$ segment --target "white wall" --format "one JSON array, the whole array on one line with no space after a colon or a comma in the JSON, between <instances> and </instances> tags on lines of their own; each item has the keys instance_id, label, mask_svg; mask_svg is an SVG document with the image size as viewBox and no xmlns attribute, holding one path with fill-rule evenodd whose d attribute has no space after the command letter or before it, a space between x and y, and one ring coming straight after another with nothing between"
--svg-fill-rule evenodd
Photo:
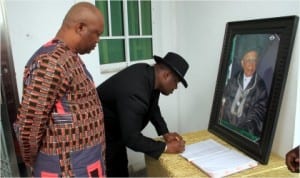
<instances>
[{"instance_id":1,"label":"white wall","mask_svg":"<svg viewBox=\"0 0 300 178\"><path fill-rule=\"evenodd\" d=\"M153 45L155 55L163 56L169 51L175 51L182 55L190 63L190 68L186 75L189 86L186 90L181 84L178 90L171 96L166 97L162 96L160 101L162 113L169 125L170 131L176 131L182 133L199 130L207 129L208 125L218 70L226 22L231 21L281 16L288 15L300 15L299 1L202 1L153 1ZM10 33L19 94L21 97L22 81L24 65L34 52L44 43L54 37L59 27L66 12L72 4L79 0L45 0L41 1L35 0L7 0L7 14ZM299 26L296 42L292 56L291 63L277 128L273 146L273 151L283 156L291 148L299 143L300 128L300 111L296 109L300 107L300 98L299 94L300 90L299 35ZM83 59L94 78L96 85L104 81L110 74L100 74L98 58L98 51L94 50L91 54L82 56ZM143 154L129 151L129 160L134 169L144 168ZM146 135L155 137L156 133L150 124L143 132Z\"/></svg>"},{"instance_id":2,"label":"white wall","mask_svg":"<svg viewBox=\"0 0 300 178\"><path fill-rule=\"evenodd\" d=\"M298 60L297 73L298 73L297 92L296 99L297 97L296 110L295 120L294 127L295 131L294 132L294 145L293 143L292 147L297 147L295 146L300 145L300 131L299 127L300 123L300 108L299 110L300 102L300 56L299 52L297 54L296 52L294 57L297 62ZM300 32L298 32L297 39L297 45L295 49L299 51L300 46ZM300 24L298 27L298 31L300 31ZM289 147L290 149L290 144Z\"/></svg>"}]
</instances>

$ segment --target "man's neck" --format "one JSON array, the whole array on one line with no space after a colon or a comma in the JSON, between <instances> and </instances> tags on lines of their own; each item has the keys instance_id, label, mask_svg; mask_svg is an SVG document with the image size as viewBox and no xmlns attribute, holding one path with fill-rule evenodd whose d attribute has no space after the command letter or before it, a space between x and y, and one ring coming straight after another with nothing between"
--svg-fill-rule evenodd
<instances>
[{"instance_id":1,"label":"man's neck","mask_svg":"<svg viewBox=\"0 0 300 178\"><path fill-rule=\"evenodd\" d=\"M76 44L71 36L69 36L73 33L68 32L67 29L61 28L57 33L55 37L55 39L56 39L63 42L70 50L76 54L77 54L77 49L76 51L75 44Z\"/></svg>"}]
</instances>

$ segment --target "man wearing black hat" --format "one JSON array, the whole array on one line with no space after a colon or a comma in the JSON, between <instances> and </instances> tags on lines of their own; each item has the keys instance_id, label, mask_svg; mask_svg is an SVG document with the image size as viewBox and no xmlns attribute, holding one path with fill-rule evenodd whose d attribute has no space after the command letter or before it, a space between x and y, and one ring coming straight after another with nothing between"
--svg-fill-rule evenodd
<instances>
[{"instance_id":1,"label":"man wearing black hat","mask_svg":"<svg viewBox=\"0 0 300 178\"><path fill-rule=\"evenodd\" d=\"M177 85L180 81L186 87L188 86L184 76L189 67L188 63L180 56L170 51L164 58L158 56L154 56L156 63L153 67L144 63L135 64L130 66L111 77L96 88L102 104L104 114L106 141L106 165L108 177L124 177L128 176L128 161L127 157L126 146L135 151L142 152L154 158L158 159L163 152L170 153L179 153L184 151L185 142L178 133L170 133L160 111L158 103L160 94L168 95L172 93L174 89L177 89ZM158 135L162 135L165 141L154 140L143 135L141 131L145 128L149 121L154 125Z\"/></svg>"}]
</instances>

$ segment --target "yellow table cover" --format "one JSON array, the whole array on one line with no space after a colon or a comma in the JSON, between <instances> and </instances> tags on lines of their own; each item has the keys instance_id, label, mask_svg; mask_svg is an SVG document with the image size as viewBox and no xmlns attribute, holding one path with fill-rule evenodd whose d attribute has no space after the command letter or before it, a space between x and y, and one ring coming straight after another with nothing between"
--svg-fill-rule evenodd
<instances>
[{"instance_id":1,"label":"yellow table cover","mask_svg":"<svg viewBox=\"0 0 300 178\"><path fill-rule=\"evenodd\" d=\"M146 155L145 156L147 176L152 177L208 177L203 171L182 157L178 154L168 154L164 153L158 160L152 158ZM268 164L266 165L259 164L259 165L253 168L249 169L233 174L232 174L227 177L300 177L299 173L291 173L287 168L285 164L285 160L277 155L273 153L271 153ZM213 139L218 142L226 146L233 148L233 147L218 137L211 133L206 130L201 131L193 132L182 135L184 140L186 141L186 145L198 142L204 140L209 139ZM220 164L226 164L225 162Z\"/></svg>"}]
</instances>

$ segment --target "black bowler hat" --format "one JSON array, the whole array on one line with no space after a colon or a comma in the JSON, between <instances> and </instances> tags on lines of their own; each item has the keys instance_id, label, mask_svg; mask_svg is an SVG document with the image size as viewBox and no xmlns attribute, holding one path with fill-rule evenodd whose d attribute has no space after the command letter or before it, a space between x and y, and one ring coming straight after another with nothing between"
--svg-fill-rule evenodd
<instances>
[{"instance_id":1,"label":"black bowler hat","mask_svg":"<svg viewBox=\"0 0 300 178\"><path fill-rule=\"evenodd\" d=\"M184 75L185 75L189 67L189 65L185 60L184 58L183 58L179 55L175 53L171 52L170 52L163 58L162 58L158 56L154 56L154 60L158 63L160 63L164 64L174 71L178 76L183 85L184 85L186 89L188 85L185 79L184 80Z\"/></svg>"}]
</instances>

